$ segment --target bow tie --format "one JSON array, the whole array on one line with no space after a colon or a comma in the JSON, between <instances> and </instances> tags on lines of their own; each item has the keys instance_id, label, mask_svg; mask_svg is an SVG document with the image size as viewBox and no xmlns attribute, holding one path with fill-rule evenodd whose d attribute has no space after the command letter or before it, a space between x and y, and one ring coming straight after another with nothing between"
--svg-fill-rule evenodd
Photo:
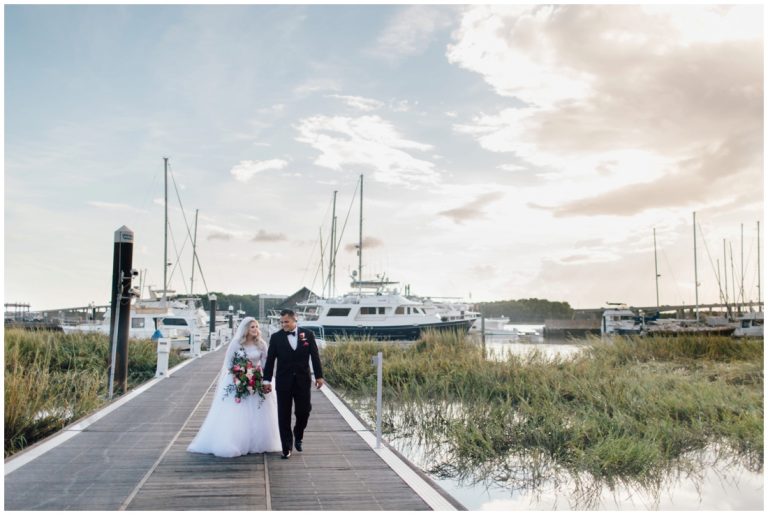
<instances>
[{"instance_id":1,"label":"bow tie","mask_svg":"<svg viewBox=\"0 0 768 515\"><path fill-rule=\"evenodd\" d=\"M296 332L294 331L290 331L285 333L287 334L285 335L289 335L296 336Z\"/></svg>"}]
</instances>

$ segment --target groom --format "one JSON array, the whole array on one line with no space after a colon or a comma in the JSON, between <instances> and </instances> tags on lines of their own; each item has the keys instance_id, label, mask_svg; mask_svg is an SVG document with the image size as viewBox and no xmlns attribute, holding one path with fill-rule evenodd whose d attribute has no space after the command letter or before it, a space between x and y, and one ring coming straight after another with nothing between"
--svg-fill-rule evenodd
<instances>
[{"instance_id":1,"label":"groom","mask_svg":"<svg viewBox=\"0 0 768 515\"><path fill-rule=\"evenodd\" d=\"M287 309L280 312L282 330L271 335L263 377L264 393L272 392L272 380L275 361L277 358L277 368L275 373L279 429L282 446L282 459L289 459L295 441L296 450L301 452L303 436L311 409L311 375L309 365L310 358L315 378L315 384L318 389L323 386L322 369L314 334L308 330L298 328L295 311ZM295 402L296 424L291 432L291 408Z\"/></svg>"}]
</instances>

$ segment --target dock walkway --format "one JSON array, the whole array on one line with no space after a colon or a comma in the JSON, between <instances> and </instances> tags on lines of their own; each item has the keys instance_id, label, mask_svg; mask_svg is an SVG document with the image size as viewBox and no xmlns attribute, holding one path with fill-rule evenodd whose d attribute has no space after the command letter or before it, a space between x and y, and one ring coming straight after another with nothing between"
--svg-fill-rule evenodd
<instances>
[{"instance_id":1,"label":"dock walkway","mask_svg":"<svg viewBox=\"0 0 768 515\"><path fill-rule=\"evenodd\" d=\"M157 380L90 417L10 459L5 462L5 510L425 510L454 510L463 508L427 479L406 464L387 448L374 449L375 438L329 390L313 391L313 410L305 436L304 453L294 452L290 460L282 460L279 453L258 454L228 459L186 452L186 448L202 423L214 394L215 378L221 365L222 353L213 351L176 367L166 378Z\"/></svg>"}]
</instances>

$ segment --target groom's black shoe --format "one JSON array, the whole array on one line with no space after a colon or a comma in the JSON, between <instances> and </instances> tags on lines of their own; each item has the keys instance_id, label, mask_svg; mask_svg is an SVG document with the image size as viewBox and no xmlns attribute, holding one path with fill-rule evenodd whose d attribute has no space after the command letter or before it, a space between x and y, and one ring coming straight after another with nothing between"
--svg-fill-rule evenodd
<instances>
[{"instance_id":1,"label":"groom's black shoe","mask_svg":"<svg viewBox=\"0 0 768 515\"><path fill-rule=\"evenodd\" d=\"M286 450L282 452L281 459L289 459L291 455L291 451L290 450Z\"/></svg>"},{"instance_id":2,"label":"groom's black shoe","mask_svg":"<svg viewBox=\"0 0 768 515\"><path fill-rule=\"evenodd\" d=\"M298 438L295 442L295 447L297 451L301 452L303 451L302 446L302 440L298 440Z\"/></svg>"}]
</instances>

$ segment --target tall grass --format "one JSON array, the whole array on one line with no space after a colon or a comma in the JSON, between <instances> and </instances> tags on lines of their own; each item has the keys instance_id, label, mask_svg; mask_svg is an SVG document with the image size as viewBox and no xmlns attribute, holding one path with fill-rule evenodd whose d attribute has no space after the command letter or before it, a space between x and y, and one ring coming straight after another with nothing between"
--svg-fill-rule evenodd
<instances>
[{"instance_id":1,"label":"tall grass","mask_svg":"<svg viewBox=\"0 0 768 515\"><path fill-rule=\"evenodd\" d=\"M375 389L375 371L369 358L381 349L384 353L384 394L389 409L385 426L395 438L404 434L415 437L434 458L430 466L435 473L461 477L478 470L501 477L530 477L531 471L555 467L609 481L628 477L647 484L659 480L671 464L680 463L693 452L716 448L722 456L736 457L753 470L763 470L763 343L759 340L736 341L726 337L621 338L605 341L591 339L585 351L568 358L550 358L538 353L522 356L508 355L503 362L485 360L482 348L469 342L463 335L432 333L410 347L348 342L324 348L324 372L327 380L349 398L370 399ZM374 403L366 401L369 417Z\"/></svg>"},{"instance_id":2,"label":"tall grass","mask_svg":"<svg viewBox=\"0 0 768 515\"><path fill-rule=\"evenodd\" d=\"M96 334L69 334L46 332L30 332L18 329L5 330L5 398L4 428L6 457L46 437L72 422L94 411L107 402L110 349L108 336ZM156 345L148 340L130 340L129 347L128 389L132 388L154 377L156 368ZM173 351L169 358L169 365L173 366L183 360L178 351Z\"/></svg>"}]
</instances>

